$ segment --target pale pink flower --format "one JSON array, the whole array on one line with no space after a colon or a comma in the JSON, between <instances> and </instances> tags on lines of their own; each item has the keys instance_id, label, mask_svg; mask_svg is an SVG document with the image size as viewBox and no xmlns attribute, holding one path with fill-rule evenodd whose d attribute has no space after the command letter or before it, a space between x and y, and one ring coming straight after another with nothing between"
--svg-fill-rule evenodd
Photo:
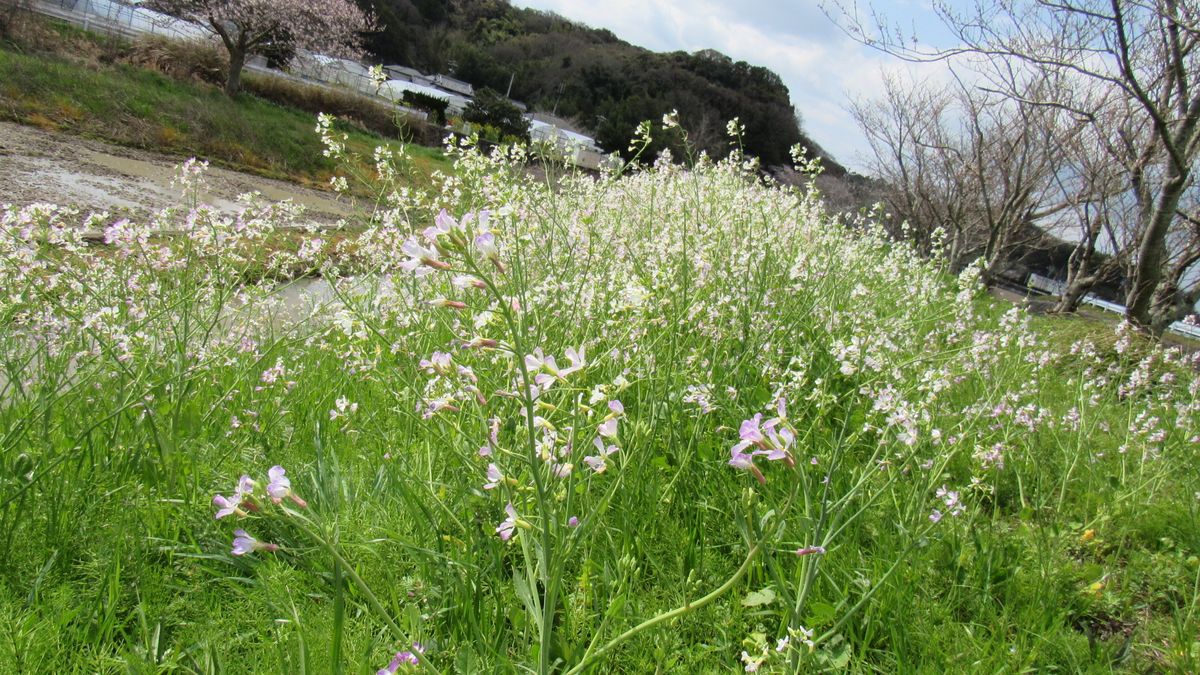
<instances>
[{"instance_id":1,"label":"pale pink flower","mask_svg":"<svg viewBox=\"0 0 1200 675\"><path fill-rule=\"evenodd\" d=\"M270 481L267 487L267 492L274 503L278 504L286 497L302 508L307 506L306 502L296 495L291 489L290 479L286 477L284 469L281 466L277 465L272 467L268 471L268 476Z\"/></svg>"},{"instance_id":2,"label":"pale pink flower","mask_svg":"<svg viewBox=\"0 0 1200 675\"><path fill-rule=\"evenodd\" d=\"M755 464L753 455L742 452L739 448L742 444L740 443L731 449L731 458L729 461L729 465L735 468L748 471L757 479L760 484L766 484L765 477Z\"/></svg>"},{"instance_id":3,"label":"pale pink flower","mask_svg":"<svg viewBox=\"0 0 1200 675\"><path fill-rule=\"evenodd\" d=\"M606 420L599 425L596 432L602 437L609 438L616 438L618 430L618 421L615 417Z\"/></svg>"},{"instance_id":4,"label":"pale pink flower","mask_svg":"<svg viewBox=\"0 0 1200 675\"><path fill-rule=\"evenodd\" d=\"M489 463L487 470L487 474L488 482L483 485L484 489L487 490L493 489L499 486L506 478L495 463Z\"/></svg>"},{"instance_id":5,"label":"pale pink flower","mask_svg":"<svg viewBox=\"0 0 1200 675\"><path fill-rule=\"evenodd\" d=\"M214 519L220 519L229 515L237 514L242 515L240 508L241 499L228 499L222 495L218 494L213 497L212 504L218 508Z\"/></svg>"},{"instance_id":6,"label":"pale pink flower","mask_svg":"<svg viewBox=\"0 0 1200 675\"><path fill-rule=\"evenodd\" d=\"M765 444L765 438L762 433L760 428L762 419L762 413L757 413L751 418L743 421L739 429L739 437L748 444L752 444L761 446Z\"/></svg>"},{"instance_id":7,"label":"pale pink flower","mask_svg":"<svg viewBox=\"0 0 1200 675\"><path fill-rule=\"evenodd\" d=\"M434 249L422 246L414 239L410 239L401 246L402 252L410 256L409 260L399 264L401 268L419 277L432 273L436 269L444 270L451 269L451 265L441 260L438 252Z\"/></svg>"},{"instance_id":8,"label":"pale pink flower","mask_svg":"<svg viewBox=\"0 0 1200 675\"><path fill-rule=\"evenodd\" d=\"M242 555L258 551L274 552L278 550L278 545L271 543L262 542L249 535L244 529L238 529L234 531L234 538L231 551L233 555Z\"/></svg>"},{"instance_id":9,"label":"pale pink flower","mask_svg":"<svg viewBox=\"0 0 1200 675\"><path fill-rule=\"evenodd\" d=\"M512 537L517 526L518 517L512 502L506 504L505 511L508 517L496 528L496 532L503 541L507 541Z\"/></svg>"}]
</instances>

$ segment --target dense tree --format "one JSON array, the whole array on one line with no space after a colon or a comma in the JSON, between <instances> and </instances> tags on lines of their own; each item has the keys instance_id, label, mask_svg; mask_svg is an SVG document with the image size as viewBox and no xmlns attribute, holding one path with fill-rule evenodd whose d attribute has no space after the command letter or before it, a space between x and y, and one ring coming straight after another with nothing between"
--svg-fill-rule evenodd
<instances>
[{"instance_id":1,"label":"dense tree","mask_svg":"<svg viewBox=\"0 0 1200 675\"><path fill-rule=\"evenodd\" d=\"M529 130L531 125L523 116L521 110L508 100L489 88L477 89L473 99L467 106L462 115L464 122L496 128L500 136L499 141L511 137L528 143L530 139Z\"/></svg>"}]
</instances>

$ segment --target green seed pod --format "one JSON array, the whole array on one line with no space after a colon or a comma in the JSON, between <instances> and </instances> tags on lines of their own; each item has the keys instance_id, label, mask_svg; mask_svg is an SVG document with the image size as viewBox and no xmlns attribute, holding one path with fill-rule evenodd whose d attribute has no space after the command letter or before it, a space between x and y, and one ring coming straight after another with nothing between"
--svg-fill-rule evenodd
<instances>
[{"instance_id":1,"label":"green seed pod","mask_svg":"<svg viewBox=\"0 0 1200 675\"><path fill-rule=\"evenodd\" d=\"M33 470L33 462L27 453L20 453L14 458L12 466L12 474L27 481L31 479Z\"/></svg>"}]
</instances>

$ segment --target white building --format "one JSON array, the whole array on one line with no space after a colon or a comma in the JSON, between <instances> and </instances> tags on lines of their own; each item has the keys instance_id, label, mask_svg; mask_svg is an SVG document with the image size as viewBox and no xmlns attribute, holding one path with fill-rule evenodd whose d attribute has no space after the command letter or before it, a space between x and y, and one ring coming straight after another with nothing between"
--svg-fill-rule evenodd
<instances>
[{"instance_id":1,"label":"white building","mask_svg":"<svg viewBox=\"0 0 1200 675\"><path fill-rule=\"evenodd\" d=\"M416 82L401 80L388 80L379 87L379 95L396 103L403 102L404 92L409 91L421 94L448 102L447 113L451 115L460 115L470 102L470 98L455 94L436 87L420 84Z\"/></svg>"},{"instance_id":2,"label":"white building","mask_svg":"<svg viewBox=\"0 0 1200 675\"><path fill-rule=\"evenodd\" d=\"M530 138L533 143L548 145L560 153L563 159L578 166L595 170L600 168L605 160L605 155L594 139L586 135L560 128L547 122L527 117L530 123Z\"/></svg>"}]
</instances>

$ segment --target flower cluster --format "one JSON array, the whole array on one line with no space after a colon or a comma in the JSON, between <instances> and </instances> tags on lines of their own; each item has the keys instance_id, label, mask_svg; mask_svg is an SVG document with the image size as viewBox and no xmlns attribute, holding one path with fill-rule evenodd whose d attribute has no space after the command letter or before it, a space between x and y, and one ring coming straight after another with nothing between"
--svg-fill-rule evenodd
<instances>
[{"instance_id":1,"label":"flower cluster","mask_svg":"<svg viewBox=\"0 0 1200 675\"><path fill-rule=\"evenodd\" d=\"M442 411L455 412L461 409L462 402L473 399L482 406L487 405L487 399L478 386L479 382L474 370L468 366L454 363L452 354L435 350L428 358L421 359L418 365L423 372L430 376L425 387L425 392L421 402L417 407L423 418L428 419Z\"/></svg>"},{"instance_id":2,"label":"flower cluster","mask_svg":"<svg viewBox=\"0 0 1200 675\"><path fill-rule=\"evenodd\" d=\"M490 227L490 212L467 213L460 220L456 219L444 209L437 214L433 225L423 230L421 238L411 237L404 242L401 249L410 259L400 264L401 268L419 277L441 270L454 270L454 265L445 258L453 256L461 259L473 253L492 263L497 270L504 272L504 266L500 260L495 236ZM476 279L469 278L469 285L476 285Z\"/></svg>"},{"instance_id":3,"label":"flower cluster","mask_svg":"<svg viewBox=\"0 0 1200 675\"><path fill-rule=\"evenodd\" d=\"M960 493L957 491L950 490L944 485L936 490L936 497L942 501L946 510L944 514L940 509L934 509L929 516L929 520L934 523L937 523L947 514L953 517L958 517L964 513L965 509L960 500Z\"/></svg>"},{"instance_id":4,"label":"flower cluster","mask_svg":"<svg viewBox=\"0 0 1200 675\"><path fill-rule=\"evenodd\" d=\"M791 450L797 434L788 422L786 411L786 399L781 396L776 400L775 409L778 415L764 422L762 413L757 413L751 418L743 421L739 430L740 441L731 448L730 466L750 472L762 484L766 484L766 478L754 462L755 456L765 456L768 461L783 461L789 466L795 466L795 460ZM747 452L751 447L756 449Z\"/></svg>"},{"instance_id":5,"label":"flower cluster","mask_svg":"<svg viewBox=\"0 0 1200 675\"><path fill-rule=\"evenodd\" d=\"M269 503L279 507L286 499L299 508L307 508L307 503L292 490L290 480L281 466L275 465L268 470L267 482L263 485L246 474L241 476L231 497L216 493L211 502L216 509L214 519L221 519L231 515L241 518L254 514L262 514ZM238 556L257 551L275 552L279 548L277 544L262 542L249 535L244 529L236 529L231 553Z\"/></svg>"},{"instance_id":6,"label":"flower cluster","mask_svg":"<svg viewBox=\"0 0 1200 675\"><path fill-rule=\"evenodd\" d=\"M413 670L421 663L420 658L425 652L424 646L419 643L413 643L411 650L398 651L393 657L387 666L377 671L377 675L397 675L397 673L406 672Z\"/></svg>"}]
</instances>

